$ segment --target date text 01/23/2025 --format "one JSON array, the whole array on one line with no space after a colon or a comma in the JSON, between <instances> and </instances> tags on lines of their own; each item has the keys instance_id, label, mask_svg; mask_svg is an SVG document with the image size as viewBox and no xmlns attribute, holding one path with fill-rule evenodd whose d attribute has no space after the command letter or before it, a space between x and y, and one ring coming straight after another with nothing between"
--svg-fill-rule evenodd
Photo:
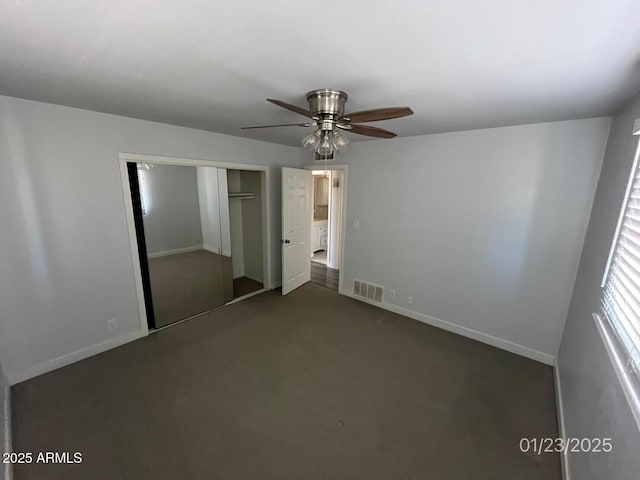
<instances>
[{"instance_id":1,"label":"date text 01/23/2025","mask_svg":"<svg viewBox=\"0 0 640 480\"><path fill-rule=\"evenodd\" d=\"M3 452L2 463L7 464L29 464L33 463L50 464L77 464L82 462L82 453L78 452L65 452L46 451L42 452Z\"/></svg>"},{"instance_id":2,"label":"date text 01/23/2025","mask_svg":"<svg viewBox=\"0 0 640 480\"><path fill-rule=\"evenodd\" d=\"M613 449L612 438L604 438L520 438L519 447L523 453L530 452L540 455L543 453L584 453L588 452L597 453L610 453Z\"/></svg>"}]
</instances>

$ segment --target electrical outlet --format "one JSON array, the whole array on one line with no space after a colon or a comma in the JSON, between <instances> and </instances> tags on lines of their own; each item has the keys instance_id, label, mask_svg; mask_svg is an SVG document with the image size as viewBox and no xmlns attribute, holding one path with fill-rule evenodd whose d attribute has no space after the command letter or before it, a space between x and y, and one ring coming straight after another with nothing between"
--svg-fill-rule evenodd
<instances>
[{"instance_id":1,"label":"electrical outlet","mask_svg":"<svg viewBox=\"0 0 640 480\"><path fill-rule=\"evenodd\" d=\"M389 290L389 298L391 299L395 299L396 294L395 290Z\"/></svg>"},{"instance_id":2,"label":"electrical outlet","mask_svg":"<svg viewBox=\"0 0 640 480\"><path fill-rule=\"evenodd\" d=\"M353 228L355 229L359 229L360 224L358 219L354 219L353 222Z\"/></svg>"},{"instance_id":3,"label":"electrical outlet","mask_svg":"<svg viewBox=\"0 0 640 480\"><path fill-rule=\"evenodd\" d=\"M113 330L117 329L117 319L113 318L108 320L107 321L107 330Z\"/></svg>"},{"instance_id":4,"label":"electrical outlet","mask_svg":"<svg viewBox=\"0 0 640 480\"><path fill-rule=\"evenodd\" d=\"M413 302L413 298L410 294L408 297L407 295L407 302L408 304L412 304Z\"/></svg>"}]
</instances>

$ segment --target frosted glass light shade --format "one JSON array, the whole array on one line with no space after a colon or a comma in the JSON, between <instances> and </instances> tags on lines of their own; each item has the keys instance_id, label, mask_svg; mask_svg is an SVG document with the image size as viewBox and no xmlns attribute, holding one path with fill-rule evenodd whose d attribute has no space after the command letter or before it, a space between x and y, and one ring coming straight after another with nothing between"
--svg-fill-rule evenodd
<instances>
[{"instance_id":1,"label":"frosted glass light shade","mask_svg":"<svg viewBox=\"0 0 640 480\"><path fill-rule=\"evenodd\" d=\"M302 140L302 145L306 148L308 148L312 150L316 150L319 145L321 141L321 134L319 130L317 130L305 136Z\"/></svg>"},{"instance_id":2,"label":"frosted glass light shade","mask_svg":"<svg viewBox=\"0 0 640 480\"><path fill-rule=\"evenodd\" d=\"M322 138L322 140L318 146L316 151L321 155L329 155L333 153L334 147L332 139L328 133Z\"/></svg>"},{"instance_id":3,"label":"frosted glass light shade","mask_svg":"<svg viewBox=\"0 0 640 480\"><path fill-rule=\"evenodd\" d=\"M333 133L333 142L335 149L335 150L340 151L346 149L349 145L350 141L343 135L337 130L336 129Z\"/></svg>"}]
</instances>

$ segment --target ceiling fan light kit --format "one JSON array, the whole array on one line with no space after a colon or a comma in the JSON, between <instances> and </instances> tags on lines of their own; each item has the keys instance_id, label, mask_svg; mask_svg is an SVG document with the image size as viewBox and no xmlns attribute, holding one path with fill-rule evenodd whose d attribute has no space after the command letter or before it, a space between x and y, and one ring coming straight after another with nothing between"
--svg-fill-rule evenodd
<instances>
[{"instance_id":1,"label":"ceiling fan light kit","mask_svg":"<svg viewBox=\"0 0 640 480\"><path fill-rule=\"evenodd\" d=\"M310 148L308 149L315 150L318 146L322 138L321 130L315 130L315 131L305 136L302 140L302 145L306 148Z\"/></svg>"},{"instance_id":2,"label":"ceiling fan light kit","mask_svg":"<svg viewBox=\"0 0 640 480\"><path fill-rule=\"evenodd\" d=\"M369 122L392 119L412 115L413 111L408 107L392 107L355 112L345 115L345 105L348 99L348 95L345 91L330 89L319 89L308 92L306 96L309 106L308 110L276 99L266 99L271 103L309 118L314 122L248 127L242 129L268 128L282 126L297 126L304 127L315 126L316 130L302 138L302 145L313 151L316 157L333 157L334 153L343 150L348 147L349 141L340 131L345 130L352 133L380 138L394 138L396 134L380 128L363 125L353 122Z\"/></svg>"},{"instance_id":3,"label":"ceiling fan light kit","mask_svg":"<svg viewBox=\"0 0 640 480\"><path fill-rule=\"evenodd\" d=\"M335 149L339 151L344 149L348 147L350 143L350 141L343 135L337 130L334 130L332 134L333 136L333 143L335 147Z\"/></svg>"},{"instance_id":4,"label":"ceiling fan light kit","mask_svg":"<svg viewBox=\"0 0 640 480\"><path fill-rule=\"evenodd\" d=\"M334 131L318 129L303 138L301 143L305 147L316 153L321 157L330 156L335 152L342 151L347 148L350 141L337 130L332 130Z\"/></svg>"}]
</instances>

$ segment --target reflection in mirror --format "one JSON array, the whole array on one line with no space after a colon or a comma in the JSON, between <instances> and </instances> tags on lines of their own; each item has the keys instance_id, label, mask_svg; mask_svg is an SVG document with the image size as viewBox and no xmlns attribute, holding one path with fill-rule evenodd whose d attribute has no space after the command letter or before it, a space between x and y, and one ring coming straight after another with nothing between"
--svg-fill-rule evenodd
<instances>
[{"instance_id":1,"label":"reflection in mirror","mask_svg":"<svg viewBox=\"0 0 640 480\"><path fill-rule=\"evenodd\" d=\"M231 275L225 275L225 270L231 271L230 244L224 245L221 224L221 208L217 169L212 167L202 167L156 164L138 164L138 178L148 262L149 278L156 327L161 327L223 305L233 295ZM223 199L226 204L226 191Z\"/></svg>"}]
</instances>

